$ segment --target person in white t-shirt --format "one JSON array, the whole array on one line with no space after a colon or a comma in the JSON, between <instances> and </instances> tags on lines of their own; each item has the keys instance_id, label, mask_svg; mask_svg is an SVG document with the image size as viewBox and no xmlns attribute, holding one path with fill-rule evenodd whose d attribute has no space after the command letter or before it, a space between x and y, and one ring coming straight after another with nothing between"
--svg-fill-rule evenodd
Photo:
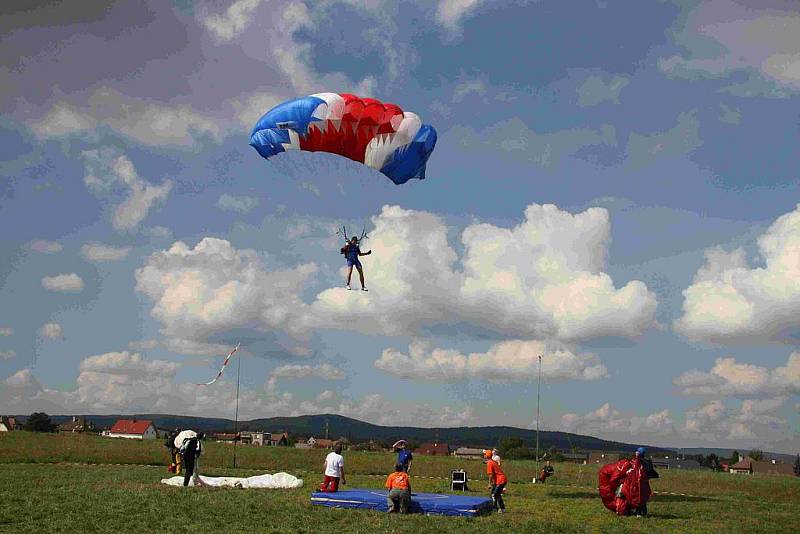
<instances>
[{"instance_id":1,"label":"person in white t-shirt","mask_svg":"<svg viewBox=\"0 0 800 534\"><path fill-rule=\"evenodd\" d=\"M324 466L324 480L320 486L320 491L325 492L337 492L339 483L346 484L344 466L344 460L342 454L342 448L341 444L337 444L333 452L329 453L325 459Z\"/></svg>"}]
</instances>

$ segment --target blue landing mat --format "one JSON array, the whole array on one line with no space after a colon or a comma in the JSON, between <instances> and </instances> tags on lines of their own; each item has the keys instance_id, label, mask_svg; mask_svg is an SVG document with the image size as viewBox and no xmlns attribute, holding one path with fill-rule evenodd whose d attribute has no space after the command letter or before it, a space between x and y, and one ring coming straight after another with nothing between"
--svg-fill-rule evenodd
<instances>
[{"instance_id":1,"label":"blue landing mat","mask_svg":"<svg viewBox=\"0 0 800 534\"><path fill-rule=\"evenodd\" d=\"M489 512L494 508L489 498L460 495L421 493L412 493L410 509L410 513L422 513L428 515L467 516L475 516ZM386 512L388 508L386 497L388 492L384 490L360 489L348 489L332 493L314 492L311 497L312 504L338 508L345 508L368 509Z\"/></svg>"}]
</instances>

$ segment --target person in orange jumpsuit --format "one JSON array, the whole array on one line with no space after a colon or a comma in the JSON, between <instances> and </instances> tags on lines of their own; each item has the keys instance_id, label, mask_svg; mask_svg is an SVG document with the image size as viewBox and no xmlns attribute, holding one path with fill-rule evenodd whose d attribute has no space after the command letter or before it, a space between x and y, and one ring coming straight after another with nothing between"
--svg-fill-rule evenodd
<instances>
[{"instance_id":1,"label":"person in orange jumpsuit","mask_svg":"<svg viewBox=\"0 0 800 534\"><path fill-rule=\"evenodd\" d=\"M395 465L395 471L388 476L385 486L389 491L387 495L388 513L396 512L399 508L400 513L405 514L409 513L409 508L411 500L411 488L409 476L402 464L399 463Z\"/></svg>"}]
</instances>

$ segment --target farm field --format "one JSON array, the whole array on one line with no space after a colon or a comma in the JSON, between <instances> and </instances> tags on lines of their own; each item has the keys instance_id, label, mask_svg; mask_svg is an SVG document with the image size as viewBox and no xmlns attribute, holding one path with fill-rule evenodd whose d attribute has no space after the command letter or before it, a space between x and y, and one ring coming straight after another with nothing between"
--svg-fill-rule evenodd
<instances>
[{"instance_id":1,"label":"farm field","mask_svg":"<svg viewBox=\"0 0 800 534\"><path fill-rule=\"evenodd\" d=\"M231 469L232 445L208 443L201 464L202 474L250 476L259 473L285 471L303 478L306 486L298 490L183 489L161 485L160 480L170 475L165 470L166 452L161 441L140 442L87 436L46 435L17 432L0 436L0 531L27 532L171 531L282 532L504 532L794 532L800 498L800 479L793 477L746 477L722 473L661 471L661 478L652 483L655 491L648 518L618 518L603 508L594 488L597 467L556 463L556 476L545 485L529 484L535 466L529 461L504 461L504 467L511 482L506 496L508 514L473 518L454 518L389 515L366 511L338 510L311 506L308 495L319 482L319 471L326 451L241 446L237 448L237 469ZM485 494L486 482L479 478L484 466L479 462L453 458L416 456L412 479L413 491L448 492L449 469L463 467L469 472L473 494ZM345 452L348 487L381 487L394 459L389 453Z\"/></svg>"}]
</instances>

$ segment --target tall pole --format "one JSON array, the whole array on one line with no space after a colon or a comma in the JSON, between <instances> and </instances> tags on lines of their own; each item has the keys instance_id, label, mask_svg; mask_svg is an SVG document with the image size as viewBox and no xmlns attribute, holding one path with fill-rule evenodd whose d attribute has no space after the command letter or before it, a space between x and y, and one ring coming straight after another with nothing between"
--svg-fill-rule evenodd
<instances>
[{"instance_id":1,"label":"tall pole","mask_svg":"<svg viewBox=\"0 0 800 534\"><path fill-rule=\"evenodd\" d=\"M536 425L536 470L535 477L538 477L539 473L539 431L540 423L539 425L540 413L540 390L541 382L542 360L542 356L541 353L538 357L539 365L538 379L537 392L537 402Z\"/></svg>"},{"instance_id":2,"label":"tall pole","mask_svg":"<svg viewBox=\"0 0 800 534\"><path fill-rule=\"evenodd\" d=\"M239 401L240 379L241 361L241 357L239 357L237 367L236 399L235 416L234 438L233 449L233 468L236 468L236 451L238 432L238 421Z\"/></svg>"}]
</instances>

